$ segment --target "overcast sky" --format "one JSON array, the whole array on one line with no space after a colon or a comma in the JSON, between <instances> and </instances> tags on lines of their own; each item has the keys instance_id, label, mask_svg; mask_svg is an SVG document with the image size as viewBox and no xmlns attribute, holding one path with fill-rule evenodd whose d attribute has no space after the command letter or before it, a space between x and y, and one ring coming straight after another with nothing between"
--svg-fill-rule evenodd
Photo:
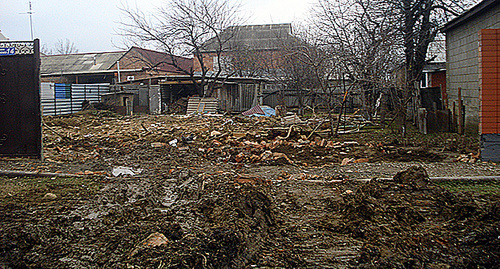
<instances>
[{"instance_id":1,"label":"overcast sky","mask_svg":"<svg viewBox=\"0 0 500 269\"><path fill-rule=\"evenodd\" d=\"M32 0L34 35L41 40L41 45L45 44L49 48L53 48L58 39L64 40L68 39L74 43L80 52L88 52L111 51L115 50L122 44L121 37L117 35L120 19L123 15L118 8L124 3L131 5L136 5L141 9L147 11L166 3L166 0ZM245 15L250 17L248 24L289 23L302 20L309 8L310 4L313 0L241 0L243 10ZM30 32L28 0L18 0L12 1L0 0L0 31L11 40L30 40Z\"/></svg>"}]
</instances>

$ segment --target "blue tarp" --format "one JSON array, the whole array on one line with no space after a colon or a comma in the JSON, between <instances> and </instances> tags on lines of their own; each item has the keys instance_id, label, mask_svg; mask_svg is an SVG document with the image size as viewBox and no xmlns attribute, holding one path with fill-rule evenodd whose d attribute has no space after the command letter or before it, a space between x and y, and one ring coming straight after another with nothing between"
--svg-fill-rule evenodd
<instances>
[{"instance_id":1,"label":"blue tarp","mask_svg":"<svg viewBox=\"0 0 500 269\"><path fill-rule=\"evenodd\" d=\"M275 110L272 108L268 106L260 106L258 105L242 113L243 115L248 116L267 116L265 117L275 116L276 114Z\"/></svg>"}]
</instances>

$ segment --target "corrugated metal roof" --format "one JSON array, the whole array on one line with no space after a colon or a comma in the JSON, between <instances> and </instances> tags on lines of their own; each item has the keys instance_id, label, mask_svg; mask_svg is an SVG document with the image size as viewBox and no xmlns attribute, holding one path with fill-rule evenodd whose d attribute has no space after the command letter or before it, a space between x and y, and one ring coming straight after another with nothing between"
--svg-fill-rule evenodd
<instances>
[{"instance_id":1,"label":"corrugated metal roof","mask_svg":"<svg viewBox=\"0 0 500 269\"><path fill-rule=\"evenodd\" d=\"M57 55L49 55L41 57L41 75L76 73L91 73L109 70L127 51L120 51L118 52L88 53L79 54Z\"/></svg>"},{"instance_id":2,"label":"corrugated metal roof","mask_svg":"<svg viewBox=\"0 0 500 269\"><path fill-rule=\"evenodd\" d=\"M496 0L483 0L459 16L455 18L448 22L445 26L441 28L441 31L445 33L474 18L484 13L485 10L492 8L497 5L500 4L500 1Z\"/></svg>"},{"instance_id":3,"label":"corrugated metal roof","mask_svg":"<svg viewBox=\"0 0 500 269\"><path fill-rule=\"evenodd\" d=\"M136 47L132 47L129 51L125 51L94 53L84 53L64 55L45 55L41 57L41 75L84 74L108 72L112 72L117 69L116 64L118 60L127 59L131 62L142 62L144 68L153 67L155 70L174 73L184 73L172 65L172 58L168 53L144 49ZM175 56L177 63L181 69L188 71L192 69L193 64L192 59ZM142 67L130 67L121 62L123 70L140 68ZM136 52L139 54L134 54Z\"/></svg>"},{"instance_id":4,"label":"corrugated metal roof","mask_svg":"<svg viewBox=\"0 0 500 269\"><path fill-rule=\"evenodd\" d=\"M241 48L245 47L258 50L271 50L280 48L283 42L291 38L292 28L290 22L285 24L248 25L230 27L221 33L222 40L230 40L225 47L225 49ZM219 50L215 38L208 41L204 47L204 51L209 52Z\"/></svg>"}]
</instances>

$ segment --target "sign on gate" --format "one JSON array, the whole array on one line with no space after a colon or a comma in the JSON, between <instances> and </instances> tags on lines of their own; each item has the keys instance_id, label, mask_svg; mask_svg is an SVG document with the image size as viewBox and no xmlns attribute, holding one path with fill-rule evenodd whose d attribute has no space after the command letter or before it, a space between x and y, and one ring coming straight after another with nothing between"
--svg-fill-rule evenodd
<instances>
[{"instance_id":1,"label":"sign on gate","mask_svg":"<svg viewBox=\"0 0 500 269\"><path fill-rule=\"evenodd\" d=\"M8 56L15 55L16 49L15 51L15 47L12 47L8 48L0 48L0 56Z\"/></svg>"},{"instance_id":2,"label":"sign on gate","mask_svg":"<svg viewBox=\"0 0 500 269\"><path fill-rule=\"evenodd\" d=\"M40 63L39 40L25 42L5 41L0 41L0 157L23 157L42 158L41 114L40 105Z\"/></svg>"}]
</instances>

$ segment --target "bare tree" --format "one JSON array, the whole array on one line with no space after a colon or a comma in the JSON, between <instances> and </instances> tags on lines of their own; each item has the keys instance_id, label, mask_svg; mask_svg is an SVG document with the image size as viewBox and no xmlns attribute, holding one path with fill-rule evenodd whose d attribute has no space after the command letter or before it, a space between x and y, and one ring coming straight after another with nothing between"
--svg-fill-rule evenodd
<instances>
[{"instance_id":1,"label":"bare tree","mask_svg":"<svg viewBox=\"0 0 500 269\"><path fill-rule=\"evenodd\" d=\"M305 25L301 26L297 26L291 38L281 40L280 56L278 65L279 69L275 69L274 78L282 84L288 89L292 89L298 95L299 107L299 113L305 104L305 98L309 98L310 102L325 108L328 114L329 121L332 135L336 135L339 129L335 127L333 112L338 106L336 98L343 90L348 91L345 87L344 72L341 62L330 46L318 39L314 27L308 28Z\"/></svg>"},{"instance_id":2,"label":"bare tree","mask_svg":"<svg viewBox=\"0 0 500 269\"><path fill-rule=\"evenodd\" d=\"M223 30L240 23L239 6L228 0L171 0L164 8L159 8L157 13L150 16L139 10L126 7L122 8L122 12L126 15L127 21L122 22L123 35L127 37L131 42L140 46L145 45L168 53L171 57L169 64L171 64L184 73L190 76L200 95L210 92L217 86L216 82L222 74L222 56L228 49L228 42L232 37L231 32ZM187 70L178 60L175 56L194 57L194 62L199 68L199 72L193 69ZM210 60L216 59L214 71L210 69L204 52L211 50L212 54Z\"/></svg>"},{"instance_id":3,"label":"bare tree","mask_svg":"<svg viewBox=\"0 0 500 269\"><path fill-rule=\"evenodd\" d=\"M53 54L52 49L51 49L46 45L48 44L43 44L40 50L40 52L44 55L51 55Z\"/></svg>"},{"instance_id":4,"label":"bare tree","mask_svg":"<svg viewBox=\"0 0 500 269\"><path fill-rule=\"evenodd\" d=\"M331 71L329 57L327 51L323 51L324 48L314 43L314 39L307 35L307 31L303 31L302 26L296 25L295 32L289 38L281 39L280 46L280 54L279 61L273 65L269 65L270 73L274 78L287 88L292 90L298 101L299 114L303 114L307 99L314 99L314 89L321 88L322 80L328 77L327 73Z\"/></svg>"},{"instance_id":5,"label":"bare tree","mask_svg":"<svg viewBox=\"0 0 500 269\"><path fill-rule=\"evenodd\" d=\"M56 54L60 55L64 55L78 53L79 51L75 44L68 39L63 40L59 38L55 44L54 48L50 49L45 43L41 48L41 52L46 55L56 55Z\"/></svg>"},{"instance_id":6,"label":"bare tree","mask_svg":"<svg viewBox=\"0 0 500 269\"><path fill-rule=\"evenodd\" d=\"M407 100L411 100L414 95L413 107L408 111L416 117L416 109L419 105L418 100L419 94L415 86L417 82L421 80L422 71L428 60L427 56L430 44L434 41L439 32L439 28L452 18L458 15L475 2L471 0L460 1L452 0L404 0L400 1L392 0L387 0L389 5L393 6L397 13L397 20L401 22L399 30L401 34L401 39L404 47L405 65L405 88L404 95ZM404 114L405 119L407 114Z\"/></svg>"},{"instance_id":7,"label":"bare tree","mask_svg":"<svg viewBox=\"0 0 500 269\"><path fill-rule=\"evenodd\" d=\"M393 75L400 66L402 50L396 46L396 37L397 31L394 27L393 10L381 1L353 0L320 0L313 10L313 17L312 24L317 30L315 34L318 43L328 48L337 61L336 66L342 73L341 77L356 84L349 84L360 91L363 103L364 116L369 120L375 113L375 104L380 94L380 90L394 87L392 79Z\"/></svg>"},{"instance_id":8,"label":"bare tree","mask_svg":"<svg viewBox=\"0 0 500 269\"><path fill-rule=\"evenodd\" d=\"M60 39L56 42L54 52L56 54L64 54L62 55L78 53L79 50L77 48L74 43L75 42L72 42L68 39L62 40Z\"/></svg>"},{"instance_id":9,"label":"bare tree","mask_svg":"<svg viewBox=\"0 0 500 269\"><path fill-rule=\"evenodd\" d=\"M345 64L345 70L359 81L365 100L365 111L368 116L373 114L374 97L371 90L379 87L400 88L398 101L403 124L406 118L406 110L412 96L417 96L415 82L419 81L423 68L427 61L427 52L430 44L435 38L440 27L449 19L464 10L464 2L452 0L319 0L315 10L313 23L319 28L320 37L333 48ZM397 78L399 74L404 74L402 84Z\"/></svg>"}]
</instances>

